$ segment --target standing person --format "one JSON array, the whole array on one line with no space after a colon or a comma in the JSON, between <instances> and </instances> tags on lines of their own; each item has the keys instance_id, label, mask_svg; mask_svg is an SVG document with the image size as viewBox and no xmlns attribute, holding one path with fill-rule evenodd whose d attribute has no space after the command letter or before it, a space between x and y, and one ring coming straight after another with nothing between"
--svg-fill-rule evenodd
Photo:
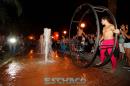
<instances>
[{"instance_id":1,"label":"standing person","mask_svg":"<svg viewBox=\"0 0 130 86\"><path fill-rule=\"evenodd\" d=\"M86 35L83 30L84 29L78 26L77 29L77 33L76 37L77 37L79 41L82 41L83 37L87 36Z\"/></svg>"},{"instance_id":2,"label":"standing person","mask_svg":"<svg viewBox=\"0 0 130 86\"><path fill-rule=\"evenodd\" d=\"M120 28L120 32L121 32L119 36L119 46L120 56L119 54L120 58L119 56L120 59L118 60L122 60L124 56L125 52L124 47L125 37L122 32L122 30L125 31L125 25L123 23Z\"/></svg>"},{"instance_id":3,"label":"standing person","mask_svg":"<svg viewBox=\"0 0 130 86\"><path fill-rule=\"evenodd\" d=\"M78 47L79 51L83 51L85 47L84 46L87 42L86 43L87 39L86 40L87 36L84 32L83 27L82 29L79 25L77 28L77 32L76 37L78 40L77 39L78 43Z\"/></svg>"},{"instance_id":4,"label":"standing person","mask_svg":"<svg viewBox=\"0 0 130 86\"><path fill-rule=\"evenodd\" d=\"M39 43L40 41L40 47L39 45L40 49L40 54L44 54L44 37L42 33L40 36Z\"/></svg>"},{"instance_id":5,"label":"standing person","mask_svg":"<svg viewBox=\"0 0 130 86\"><path fill-rule=\"evenodd\" d=\"M65 43L66 39L64 38L63 38L60 43L60 46L63 57L66 52L66 47L67 49L66 42Z\"/></svg>"},{"instance_id":6,"label":"standing person","mask_svg":"<svg viewBox=\"0 0 130 86\"><path fill-rule=\"evenodd\" d=\"M125 28L124 32L122 29L121 31L125 37L125 41L124 46L125 50L128 63L128 67L130 68L130 35L128 35L128 25L126 25Z\"/></svg>"},{"instance_id":7,"label":"standing person","mask_svg":"<svg viewBox=\"0 0 130 86\"><path fill-rule=\"evenodd\" d=\"M105 53L107 50L108 52L109 56L112 51L112 49L114 45L114 33L119 33L119 30L114 28L116 27L111 23L110 22L110 18L106 16L104 17L102 17L101 22L101 23L104 27L103 28L102 34L103 32L102 36L100 40L100 50L101 48L100 53L100 61L102 61L98 64L96 65L102 64L106 58ZM117 61L114 55L114 53L111 58L112 65L112 69L111 72L113 73L115 70L117 65Z\"/></svg>"}]
</instances>

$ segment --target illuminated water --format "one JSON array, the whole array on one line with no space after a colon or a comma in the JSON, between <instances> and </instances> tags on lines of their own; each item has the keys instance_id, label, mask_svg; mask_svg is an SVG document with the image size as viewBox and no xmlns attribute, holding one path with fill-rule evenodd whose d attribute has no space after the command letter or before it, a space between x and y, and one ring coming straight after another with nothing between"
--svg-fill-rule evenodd
<instances>
[{"instance_id":1,"label":"illuminated water","mask_svg":"<svg viewBox=\"0 0 130 86\"><path fill-rule=\"evenodd\" d=\"M44 56L43 57L45 58L44 61L46 63L54 62L51 57L52 47L51 48L52 43L51 38L51 29L45 28L44 29L44 40L43 44L44 46L44 50L43 50L44 52Z\"/></svg>"}]
</instances>

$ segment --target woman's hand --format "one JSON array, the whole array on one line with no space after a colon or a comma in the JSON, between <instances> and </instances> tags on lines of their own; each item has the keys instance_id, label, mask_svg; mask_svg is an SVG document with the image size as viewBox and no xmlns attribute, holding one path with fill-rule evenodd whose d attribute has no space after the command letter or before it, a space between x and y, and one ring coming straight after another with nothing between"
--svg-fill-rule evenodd
<instances>
[{"instance_id":1,"label":"woman's hand","mask_svg":"<svg viewBox=\"0 0 130 86\"><path fill-rule=\"evenodd\" d=\"M120 30L119 29L115 29L115 31L114 32L118 34L120 33Z\"/></svg>"}]
</instances>

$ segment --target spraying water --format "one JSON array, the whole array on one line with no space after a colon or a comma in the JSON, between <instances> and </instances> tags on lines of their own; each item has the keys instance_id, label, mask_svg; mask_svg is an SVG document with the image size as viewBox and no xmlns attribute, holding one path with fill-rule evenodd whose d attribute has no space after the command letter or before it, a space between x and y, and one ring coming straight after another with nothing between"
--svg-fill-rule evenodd
<instances>
[{"instance_id":1,"label":"spraying water","mask_svg":"<svg viewBox=\"0 0 130 86\"><path fill-rule=\"evenodd\" d=\"M45 63L52 62L53 62L52 59L53 58L49 58L50 56L49 55L52 51L51 43L52 45L51 36L51 29L45 28L44 29L44 53L45 59Z\"/></svg>"}]
</instances>

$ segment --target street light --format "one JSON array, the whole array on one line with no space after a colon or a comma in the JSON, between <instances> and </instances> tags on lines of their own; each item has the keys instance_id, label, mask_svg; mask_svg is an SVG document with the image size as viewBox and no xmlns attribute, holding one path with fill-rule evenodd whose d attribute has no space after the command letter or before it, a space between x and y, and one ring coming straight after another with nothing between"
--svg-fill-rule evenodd
<instances>
[{"instance_id":1,"label":"street light","mask_svg":"<svg viewBox=\"0 0 130 86\"><path fill-rule=\"evenodd\" d=\"M66 35L67 33L67 31L62 31L64 32L62 33Z\"/></svg>"},{"instance_id":2,"label":"street light","mask_svg":"<svg viewBox=\"0 0 130 86\"><path fill-rule=\"evenodd\" d=\"M81 28L85 28L86 26L86 24L82 22L80 25Z\"/></svg>"},{"instance_id":3,"label":"street light","mask_svg":"<svg viewBox=\"0 0 130 86\"><path fill-rule=\"evenodd\" d=\"M32 35L28 36L29 40L34 40L34 36L30 36Z\"/></svg>"},{"instance_id":4,"label":"street light","mask_svg":"<svg viewBox=\"0 0 130 86\"><path fill-rule=\"evenodd\" d=\"M59 38L59 33L58 32L54 32L53 36L54 38L54 40L58 40Z\"/></svg>"},{"instance_id":5,"label":"street light","mask_svg":"<svg viewBox=\"0 0 130 86\"><path fill-rule=\"evenodd\" d=\"M7 39L8 44L9 46L9 50L12 55L16 53L16 46L18 41L17 37L13 36L9 36Z\"/></svg>"},{"instance_id":6,"label":"street light","mask_svg":"<svg viewBox=\"0 0 130 86\"><path fill-rule=\"evenodd\" d=\"M59 36L59 34L54 35L58 38Z\"/></svg>"},{"instance_id":7,"label":"street light","mask_svg":"<svg viewBox=\"0 0 130 86\"><path fill-rule=\"evenodd\" d=\"M14 37L10 37L9 39L8 37L8 42L12 44L15 44L17 41L18 40Z\"/></svg>"}]
</instances>

